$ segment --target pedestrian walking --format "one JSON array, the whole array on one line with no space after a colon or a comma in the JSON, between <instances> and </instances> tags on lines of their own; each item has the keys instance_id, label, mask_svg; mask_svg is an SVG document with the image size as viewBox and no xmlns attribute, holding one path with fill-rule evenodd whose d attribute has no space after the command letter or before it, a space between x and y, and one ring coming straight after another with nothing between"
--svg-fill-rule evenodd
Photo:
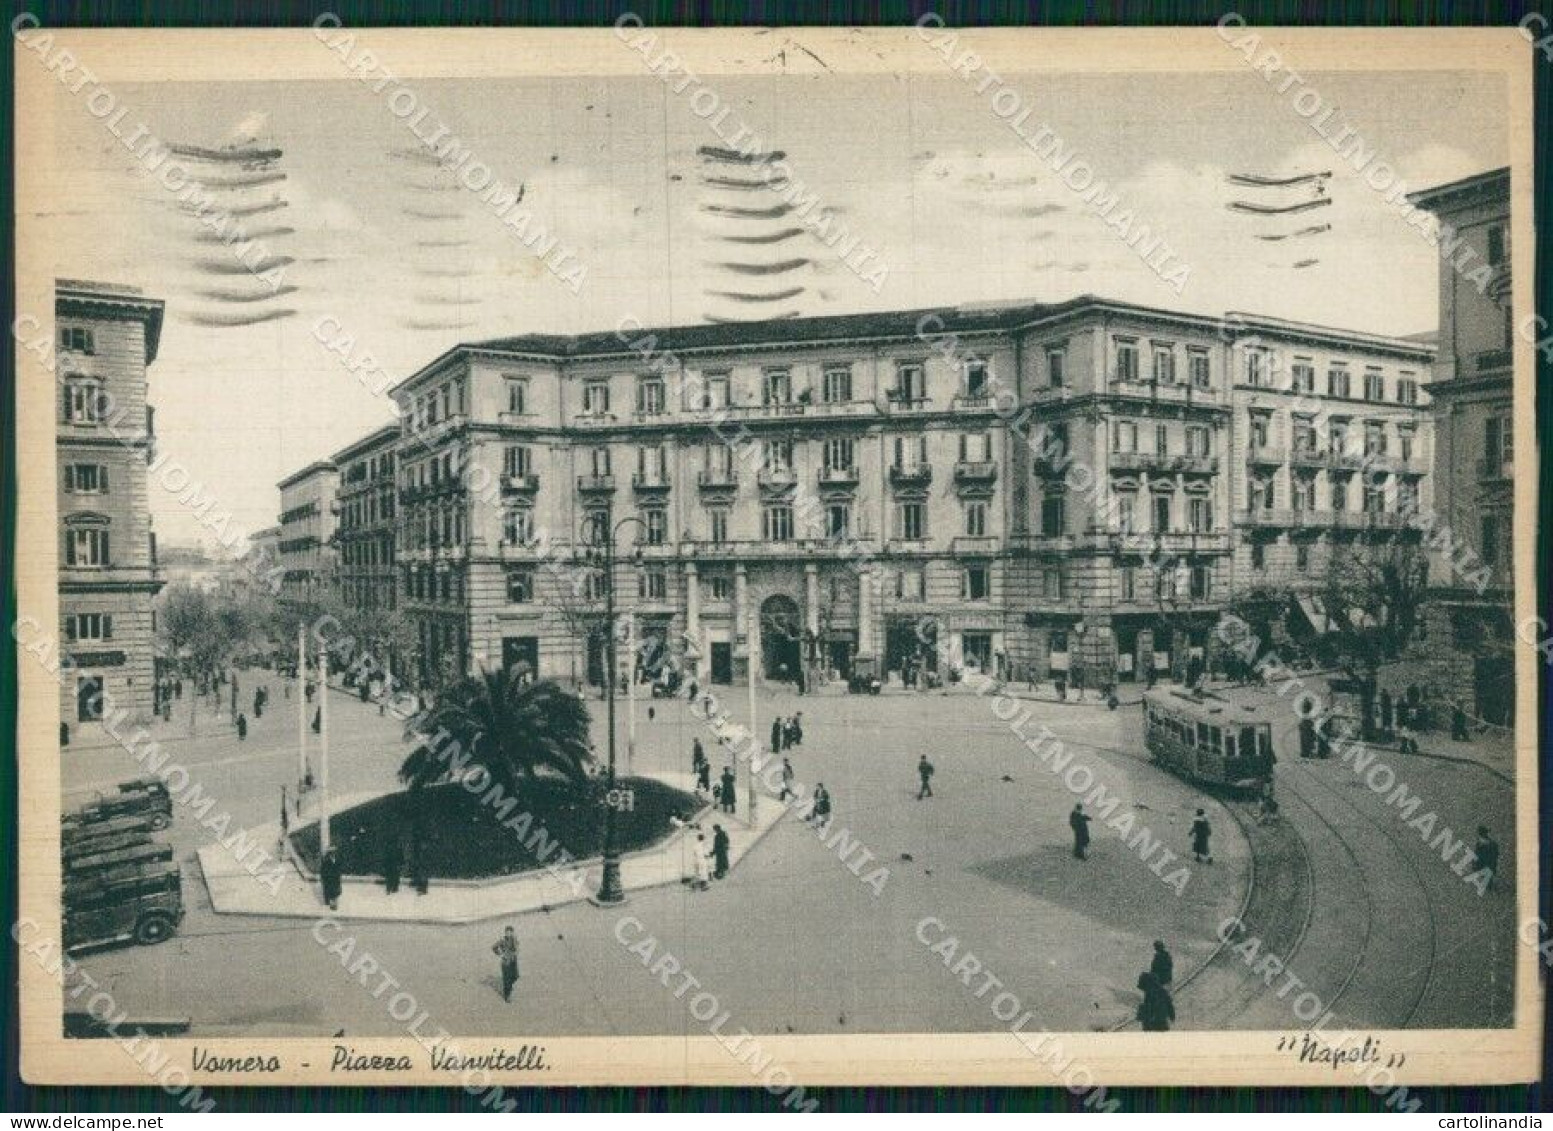
<instances>
[{"instance_id":1,"label":"pedestrian walking","mask_svg":"<svg viewBox=\"0 0 1553 1131\"><path fill-rule=\"evenodd\" d=\"M934 773L934 766L923 754L919 759L917 769L920 781L919 791L917 796L918 800L933 796L933 791L931 785L931 779Z\"/></svg>"},{"instance_id":2,"label":"pedestrian walking","mask_svg":"<svg viewBox=\"0 0 1553 1131\"><path fill-rule=\"evenodd\" d=\"M246 715L239 713L237 717L236 724L237 734L240 741L246 739L248 724Z\"/></svg>"},{"instance_id":3,"label":"pedestrian walking","mask_svg":"<svg viewBox=\"0 0 1553 1131\"><path fill-rule=\"evenodd\" d=\"M403 849L400 837L395 833L389 836L385 847L383 863L383 875L385 890L388 895L396 894L400 887L403 865Z\"/></svg>"},{"instance_id":4,"label":"pedestrian walking","mask_svg":"<svg viewBox=\"0 0 1553 1131\"><path fill-rule=\"evenodd\" d=\"M736 789L736 784L733 770L731 765L724 767L720 779L720 792L721 806L724 811L730 814L735 813Z\"/></svg>"},{"instance_id":5,"label":"pedestrian walking","mask_svg":"<svg viewBox=\"0 0 1553 1131\"><path fill-rule=\"evenodd\" d=\"M499 956L502 986L502 994L505 1001L510 1002L512 989L519 978L519 943L515 936L514 928L509 925L491 950Z\"/></svg>"},{"instance_id":6,"label":"pedestrian walking","mask_svg":"<svg viewBox=\"0 0 1553 1131\"><path fill-rule=\"evenodd\" d=\"M823 833L828 826L832 810L831 796L822 783L818 783L816 789L813 814L815 826Z\"/></svg>"},{"instance_id":7,"label":"pedestrian walking","mask_svg":"<svg viewBox=\"0 0 1553 1131\"><path fill-rule=\"evenodd\" d=\"M697 792L711 794L710 776L710 764L704 757L697 770Z\"/></svg>"},{"instance_id":8,"label":"pedestrian walking","mask_svg":"<svg viewBox=\"0 0 1553 1131\"><path fill-rule=\"evenodd\" d=\"M792 725L792 740L790 745L794 747L801 746L803 739L802 716L801 710L794 715Z\"/></svg>"},{"instance_id":9,"label":"pedestrian walking","mask_svg":"<svg viewBox=\"0 0 1553 1131\"><path fill-rule=\"evenodd\" d=\"M1080 860L1087 859L1087 848L1090 842L1089 825L1091 818L1083 812L1082 803L1076 803L1070 814L1069 823L1073 833L1073 855Z\"/></svg>"},{"instance_id":10,"label":"pedestrian walking","mask_svg":"<svg viewBox=\"0 0 1553 1131\"><path fill-rule=\"evenodd\" d=\"M1466 712L1459 702L1453 705L1451 736L1454 741L1465 741L1469 740L1468 717Z\"/></svg>"},{"instance_id":11,"label":"pedestrian walking","mask_svg":"<svg viewBox=\"0 0 1553 1131\"><path fill-rule=\"evenodd\" d=\"M1162 986L1167 987L1173 982L1173 958L1163 942L1156 939L1153 945L1154 953L1150 968L1150 972Z\"/></svg>"},{"instance_id":12,"label":"pedestrian walking","mask_svg":"<svg viewBox=\"0 0 1553 1131\"><path fill-rule=\"evenodd\" d=\"M782 742L784 731L782 718L778 717L772 721L770 735L771 749L772 753L781 753L783 746Z\"/></svg>"},{"instance_id":13,"label":"pedestrian walking","mask_svg":"<svg viewBox=\"0 0 1553 1131\"><path fill-rule=\"evenodd\" d=\"M781 791L779 800L784 801L793 796L792 784L794 776L794 771L788 758L784 756L781 769Z\"/></svg>"},{"instance_id":14,"label":"pedestrian walking","mask_svg":"<svg viewBox=\"0 0 1553 1131\"><path fill-rule=\"evenodd\" d=\"M1199 862L1205 862L1210 864L1213 862L1210 847L1211 827L1203 809L1198 808L1190 830L1194 858Z\"/></svg>"},{"instance_id":15,"label":"pedestrian walking","mask_svg":"<svg viewBox=\"0 0 1553 1131\"><path fill-rule=\"evenodd\" d=\"M307 703L311 704L315 694L316 690L314 681L310 680L305 683L305 696Z\"/></svg>"},{"instance_id":16,"label":"pedestrian walking","mask_svg":"<svg viewBox=\"0 0 1553 1131\"><path fill-rule=\"evenodd\" d=\"M703 745L698 737L693 739L692 752L692 770L693 774L699 774L701 768L706 760Z\"/></svg>"},{"instance_id":17,"label":"pedestrian walking","mask_svg":"<svg viewBox=\"0 0 1553 1131\"><path fill-rule=\"evenodd\" d=\"M720 825L714 825L712 852L714 867L713 877L717 879L725 878L729 870L729 860L730 840L727 834Z\"/></svg>"},{"instance_id":18,"label":"pedestrian walking","mask_svg":"<svg viewBox=\"0 0 1553 1131\"><path fill-rule=\"evenodd\" d=\"M1491 889L1496 875L1500 853L1499 843L1491 836L1487 826L1479 825L1477 831L1474 865L1475 871L1486 871L1488 875L1484 890Z\"/></svg>"},{"instance_id":19,"label":"pedestrian walking","mask_svg":"<svg viewBox=\"0 0 1553 1131\"><path fill-rule=\"evenodd\" d=\"M256 689L254 694L253 705L253 712L256 720L262 717L264 702L262 691Z\"/></svg>"},{"instance_id":20,"label":"pedestrian walking","mask_svg":"<svg viewBox=\"0 0 1553 1131\"><path fill-rule=\"evenodd\" d=\"M181 678L179 678L174 681L173 687L175 697L181 698L183 687Z\"/></svg>"},{"instance_id":21,"label":"pedestrian walking","mask_svg":"<svg viewBox=\"0 0 1553 1131\"><path fill-rule=\"evenodd\" d=\"M709 885L711 869L711 855L704 834L698 832L692 849L693 855L693 878L690 886L696 890L706 890Z\"/></svg>"},{"instance_id":22,"label":"pedestrian walking","mask_svg":"<svg viewBox=\"0 0 1553 1131\"><path fill-rule=\"evenodd\" d=\"M698 695L698 682L693 677L688 684L688 688L687 701L691 703L696 702Z\"/></svg>"},{"instance_id":23,"label":"pedestrian walking","mask_svg":"<svg viewBox=\"0 0 1553 1131\"><path fill-rule=\"evenodd\" d=\"M321 705L315 712L311 727L314 734L321 733L322 720L321 722Z\"/></svg>"},{"instance_id":24,"label":"pedestrian walking","mask_svg":"<svg viewBox=\"0 0 1553 1131\"><path fill-rule=\"evenodd\" d=\"M1138 1007L1136 1016L1145 1032L1167 1032L1175 1018L1175 1012L1170 992L1151 971L1144 971L1140 976L1137 984L1144 997Z\"/></svg>"},{"instance_id":25,"label":"pedestrian walking","mask_svg":"<svg viewBox=\"0 0 1553 1131\"><path fill-rule=\"evenodd\" d=\"M337 910L342 888L342 870L336 849L332 848L322 857L319 873L324 901L331 910Z\"/></svg>"}]
</instances>

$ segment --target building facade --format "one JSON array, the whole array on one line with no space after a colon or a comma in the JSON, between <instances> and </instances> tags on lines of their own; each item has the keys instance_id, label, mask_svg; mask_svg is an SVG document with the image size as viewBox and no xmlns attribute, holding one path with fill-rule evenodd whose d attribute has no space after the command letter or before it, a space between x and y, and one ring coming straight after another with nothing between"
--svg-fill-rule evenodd
<instances>
[{"instance_id":1,"label":"building facade","mask_svg":"<svg viewBox=\"0 0 1553 1131\"><path fill-rule=\"evenodd\" d=\"M351 607L363 611L396 609L398 581L395 552L397 489L395 449L401 436L398 424L388 424L337 453L331 461L338 470L336 505L338 519L333 538L335 561L334 580L342 599Z\"/></svg>"},{"instance_id":2,"label":"building facade","mask_svg":"<svg viewBox=\"0 0 1553 1131\"><path fill-rule=\"evenodd\" d=\"M1084 297L1066 303L975 307L494 341L456 347L393 389L401 417L396 551L404 606L419 623L427 681L523 661L547 676L599 679L604 645L595 544L604 530L618 530L615 593L643 649L681 650L703 680L738 680L751 659L768 679L845 675L860 657L910 678L976 669L1104 682L1178 670L1208 647L1212 626L1236 592L1315 579L1334 545L1407 536L1389 516L1413 497L1427 504L1431 422L1426 395L1433 349L1422 343L1238 315L1217 320ZM1363 469L1367 490L1346 482Z\"/></svg>"},{"instance_id":3,"label":"building facade","mask_svg":"<svg viewBox=\"0 0 1553 1131\"><path fill-rule=\"evenodd\" d=\"M1488 274L1456 268L1463 255L1440 257L1439 358L1434 382L1435 508L1458 551L1435 562L1428 649L1442 691L1490 722L1508 724L1514 707L1513 520L1514 423L1512 378L1514 330L1510 280L1510 170L1499 169L1414 194L1409 201L1435 214L1446 230L1475 253L1471 263L1490 267Z\"/></svg>"},{"instance_id":4,"label":"building facade","mask_svg":"<svg viewBox=\"0 0 1553 1131\"><path fill-rule=\"evenodd\" d=\"M280 535L277 545L282 570L280 599L294 603L320 599L332 581L335 559L332 543L337 525L336 498L339 472L330 460L314 462L278 483L281 498Z\"/></svg>"},{"instance_id":5,"label":"building facade","mask_svg":"<svg viewBox=\"0 0 1553 1131\"><path fill-rule=\"evenodd\" d=\"M128 710L132 718L147 718L155 708L154 597L161 587L147 493L147 465L154 447L153 415L147 401L147 370L157 356L164 305L131 287L62 280L56 282L58 408L57 417L57 511L60 523L59 596L64 646L73 663L73 683L62 688L61 717L67 724L101 719L105 705Z\"/></svg>"}]
</instances>

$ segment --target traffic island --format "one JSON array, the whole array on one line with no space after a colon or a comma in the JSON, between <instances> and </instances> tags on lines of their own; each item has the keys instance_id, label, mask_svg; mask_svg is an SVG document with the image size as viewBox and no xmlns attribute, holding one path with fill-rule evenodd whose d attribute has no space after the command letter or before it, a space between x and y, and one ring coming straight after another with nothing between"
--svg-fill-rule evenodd
<instances>
[{"instance_id":1,"label":"traffic island","mask_svg":"<svg viewBox=\"0 0 1553 1131\"><path fill-rule=\"evenodd\" d=\"M404 793L396 791L341 798L330 828L345 871L337 909L331 910L322 902L316 869L318 831L316 819L293 829L283 838L278 822L247 831L249 843L277 845L291 865L278 880L274 873L255 875L220 844L205 846L197 854L214 910L221 914L453 923L466 923L557 907L593 898L600 886L602 821L592 827L576 816L541 817L517 807L506 813L497 839L486 826L495 813L468 811L451 798L435 802L442 815L461 814L467 834L433 836L426 863L443 874L428 873L424 892L412 883L408 860L397 892L389 893L382 875L382 839L371 839L368 830L398 818ZM695 873L692 846L699 831L709 850L713 824L721 824L730 839L730 867L734 867L788 811L774 799L763 797L753 826L740 815L719 814L693 795L693 780L686 774L631 779L633 808L619 813L621 881L626 893L681 882ZM478 797L456 786L434 788L456 790L478 804ZM590 855L572 856L568 844Z\"/></svg>"}]
</instances>

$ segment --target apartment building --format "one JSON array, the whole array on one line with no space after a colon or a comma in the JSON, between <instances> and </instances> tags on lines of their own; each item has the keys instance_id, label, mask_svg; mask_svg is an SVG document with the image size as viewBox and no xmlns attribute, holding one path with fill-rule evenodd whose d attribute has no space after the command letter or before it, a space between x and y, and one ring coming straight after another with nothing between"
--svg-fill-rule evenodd
<instances>
[{"instance_id":1,"label":"apartment building","mask_svg":"<svg viewBox=\"0 0 1553 1131\"><path fill-rule=\"evenodd\" d=\"M300 602L319 599L332 582L335 559L333 541L338 519L336 504L339 474L333 461L323 460L312 463L282 480L278 485L281 500L280 535L277 545L282 572L280 597L284 601Z\"/></svg>"},{"instance_id":2,"label":"apartment building","mask_svg":"<svg viewBox=\"0 0 1553 1131\"><path fill-rule=\"evenodd\" d=\"M1372 495L1339 487L1348 465L1296 463L1309 424L1326 454L1362 440L1389 499L1427 491L1429 345L1247 316L1213 319L1083 297L1065 303L999 305L650 330L635 327L575 337L533 335L457 346L394 388L401 415L397 557L405 605L420 624L428 680L524 660L546 675L600 678L603 644L596 544L606 530L618 531L615 594L644 648L682 649L703 679L739 680L752 658L767 679L844 675L859 656L905 674L979 669L1104 681L1178 669L1207 649L1213 624L1235 592L1317 573L1311 557L1342 541L1410 536L1378 515ZM1351 373L1354 384L1279 385L1310 367Z\"/></svg>"},{"instance_id":3,"label":"apartment building","mask_svg":"<svg viewBox=\"0 0 1553 1131\"><path fill-rule=\"evenodd\" d=\"M397 604L398 576L395 562L397 494L395 449L401 436L398 423L390 423L335 454L331 461L339 471L336 495L337 525L333 538L335 565L334 581L343 600L351 607L364 611L394 609Z\"/></svg>"},{"instance_id":4,"label":"apartment building","mask_svg":"<svg viewBox=\"0 0 1553 1131\"><path fill-rule=\"evenodd\" d=\"M56 438L57 506L60 528L58 584L63 648L73 663L71 682L61 690L61 719L68 724L99 720L106 706L128 710L132 718L147 718L155 708L154 597L162 587L147 496L147 465L154 447L153 414L147 402L147 370L157 357L165 304L127 286L58 279L56 289L58 409Z\"/></svg>"},{"instance_id":5,"label":"apartment building","mask_svg":"<svg viewBox=\"0 0 1553 1131\"><path fill-rule=\"evenodd\" d=\"M1439 358L1432 388L1435 438L1433 473L1436 509L1458 552L1436 561L1431 576L1435 584L1428 648L1443 694L1472 708L1478 716L1500 724L1510 722L1514 706L1513 621L1513 352L1514 334L1510 263L1510 170L1501 168L1413 194L1409 201L1435 214L1451 235L1471 251L1440 258Z\"/></svg>"}]
</instances>

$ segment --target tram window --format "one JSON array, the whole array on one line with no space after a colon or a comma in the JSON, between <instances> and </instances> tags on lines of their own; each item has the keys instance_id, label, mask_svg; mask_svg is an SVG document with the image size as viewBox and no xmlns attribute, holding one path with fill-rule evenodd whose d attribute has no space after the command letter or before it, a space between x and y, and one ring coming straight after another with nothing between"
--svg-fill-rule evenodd
<instances>
[{"instance_id":1,"label":"tram window","mask_svg":"<svg viewBox=\"0 0 1553 1131\"><path fill-rule=\"evenodd\" d=\"M1209 739L1209 747L1216 752L1222 750L1221 732L1219 727L1208 727Z\"/></svg>"},{"instance_id":2,"label":"tram window","mask_svg":"<svg viewBox=\"0 0 1553 1131\"><path fill-rule=\"evenodd\" d=\"M1256 750L1256 733L1254 728L1242 728L1240 739L1240 756L1245 759L1254 757Z\"/></svg>"},{"instance_id":3,"label":"tram window","mask_svg":"<svg viewBox=\"0 0 1553 1131\"><path fill-rule=\"evenodd\" d=\"M1206 723L1197 723L1197 745L1205 747L1209 746L1209 729Z\"/></svg>"}]
</instances>

